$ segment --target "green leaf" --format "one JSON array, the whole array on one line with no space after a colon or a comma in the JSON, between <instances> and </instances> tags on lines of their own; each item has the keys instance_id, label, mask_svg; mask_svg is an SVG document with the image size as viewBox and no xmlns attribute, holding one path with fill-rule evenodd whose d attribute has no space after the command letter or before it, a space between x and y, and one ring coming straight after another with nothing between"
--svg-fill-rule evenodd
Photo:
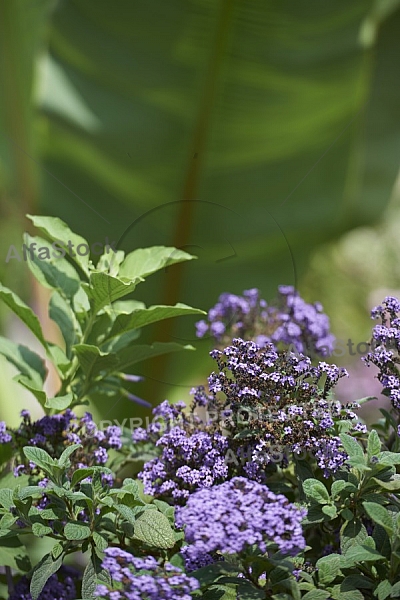
<instances>
[{"instance_id":1,"label":"green leaf","mask_svg":"<svg viewBox=\"0 0 400 600\"><path fill-rule=\"evenodd\" d=\"M345 433L342 433L340 437L342 444L345 450L349 456L349 458L355 460L361 464L365 464L365 458L363 450L361 446L356 439Z\"/></svg>"},{"instance_id":2,"label":"green leaf","mask_svg":"<svg viewBox=\"0 0 400 600\"><path fill-rule=\"evenodd\" d=\"M346 495L349 493L357 491L357 487L352 484L352 483L344 481L345 480L336 480L332 483L331 490L331 494L332 498L334 498L339 495L342 491L345 491Z\"/></svg>"},{"instance_id":3,"label":"green leaf","mask_svg":"<svg viewBox=\"0 0 400 600\"><path fill-rule=\"evenodd\" d=\"M19 297L6 287L0 283L0 297L9 307L23 322L31 331L40 342L45 349L47 349L47 343L44 337L40 323L36 315L29 306L26 305Z\"/></svg>"},{"instance_id":4,"label":"green leaf","mask_svg":"<svg viewBox=\"0 0 400 600\"><path fill-rule=\"evenodd\" d=\"M97 583L96 579L96 568L93 561L93 558L91 558L87 565L83 575L82 584L82 598L85 600L92 600L95 598L94 593L95 592Z\"/></svg>"},{"instance_id":5,"label":"green leaf","mask_svg":"<svg viewBox=\"0 0 400 600\"><path fill-rule=\"evenodd\" d=\"M58 542L53 546L51 553L53 559L57 559L62 554L64 550L62 544Z\"/></svg>"},{"instance_id":6,"label":"green leaf","mask_svg":"<svg viewBox=\"0 0 400 600\"><path fill-rule=\"evenodd\" d=\"M30 592L33 600L37 600L49 578L55 573L56 573L62 564L63 560L63 555L60 555L58 558L54 559L51 554L46 554L36 566L33 573L30 585Z\"/></svg>"},{"instance_id":7,"label":"green leaf","mask_svg":"<svg viewBox=\"0 0 400 600\"><path fill-rule=\"evenodd\" d=\"M47 370L44 361L41 357L24 345L16 343L0 336L0 353L24 375L39 390L42 386L47 374Z\"/></svg>"},{"instance_id":8,"label":"green leaf","mask_svg":"<svg viewBox=\"0 0 400 600\"><path fill-rule=\"evenodd\" d=\"M337 510L335 506L333 505L326 505L322 506L322 512L328 516L332 519L336 518L337 514Z\"/></svg>"},{"instance_id":9,"label":"green leaf","mask_svg":"<svg viewBox=\"0 0 400 600\"><path fill-rule=\"evenodd\" d=\"M81 541L90 537L91 533L90 528L86 525L82 523L78 522L70 522L65 525L64 530L64 534L67 540L76 541Z\"/></svg>"},{"instance_id":10,"label":"green leaf","mask_svg":"<svg viewBox=\"0 0 400 600\"><path fill-rule=\"evenodd\" d=\"M88 242L82 237L72 232L68 226L60 219L56 217L41 216L27 215L27 216L33 223L35 227L50 238L50 240L64 242L62 245L65 249L68 255L82 270L89 277L89 271L88 267L89 261L89 255L84 256L80 256L76 249L81 244L88 246ZM66 246L69 241L73 244L74 248L71 245L71 254Z\"/></svg>"},{"instance_id":11,"label":"green leaf","mask_svg":"<svg viewBox=\"0 0 400 600\"><path fill-rule=\"evenodd\" d=\"M21 385L31 392L35 397L43 408L46 406L47 399L46 392L42 388L42 386L39 387L24 375L17 375L14 379Z\"/></svg>"},{"instance_id":12,"label":"green leaf","mask_svg":"<svg viewBox=\"0 0 400 600\"><path fill-rule=\"evenodd\" d=\"M363 502L363 506L366 512L371 519L376 523L382 526L389 535L393 535L393 524L392 519L389 514L386 508L376 503L370 502Z\"/></svg>"},{"instance_id":13,"label":"green leaf","mask_svg":"<svg viewBox=\"0 0 400 600\"><path fill-rule=\"evenodd\" d=\"M43 524L39 522L35 522L32 526L32 531L35 536L42 537L53 533L53 529L50 527Z\"/></svg>"},{"instance_id":14,"label":"green leaf","mask_svg":"<svg viewBox=\"0 0 400 600\"><path fill-rule=\"evenodd\" d=\"M25 233L24 240L26 245L35 244L39 248L46 249L50 256L49 259L40 260L35 253L32 258L28 255L27 263L29 268L37 280L45 287L53 290L57 290L67 298L71 300L80 288L80 279L74 267L64 258L57 259L52 256L53 250L51 246L45 239L38 237L32 237Z\"/></svg>"},{"instance_id":15,"label":"green leaf","mask_svg":"<svg viewBox=\"0 0 400 600\"><path fill-rule=\"evenodd\" d=\"M378 458L380 463L386 465L400 465L400 453L395 453L387 451L384 451L379 454Z\"/></svg>"},{"instance_id":16,"label":"green leaf","mask_svg":"<svg viewBox=\"0 0 400 600\"><path fill-rule=\"evenodd\" d=\"M159 321L174 317L195 314L202 315L207 314L204 311L190 307L184 304L179 303L174 306L162 306L158 305L147 308L136 310L130 314L122 314L117 316L110 334L106 337L109 339L131 330L135 330Z\"/></svg>"},{"instance_id":17,"label":"green leaf","mask_svg":"<svg viewBox=\"0 0 400 600\"><path fill-rule=\"evenodd\" d=\"M324 584L332 582L340 573L340 564L341 556L337 554L333 554L321 558L317 561L316 566L318 569L318 578L320 583Z\"/></svg>"},{"instance_id":18,"label":"green leaf","mask_svg":"<svg viewBox=\"0 0 400 600\"><path fill-rule=\"evenodd\" d=\"M306 479L303 483L303 489L305 493L308 498L313 500L320 504L328 504L330 501L330 497L328 491L323 483L315 479Z\"/></svg>"},{"instance_id":19,"label":"green leaf","mask_svg":"<svg viewBox=\"0 0 400 600\"><path fill-rule=\"evenodd\" d=\"M135 521L134 528L134 533L136 538L139 539L149 545L164 549L172 548L175 544L175 536L168 519L161 513L155 510L147 510Z\"/></svg>"},{"instance_id":20,"label":"green leaf","mask_svg":"<svg viewBox=\"0 0 400 600\"><path fill-rule=\"evenodd\" d=\"M390 491L396 491L400 489L400 476L395 475L393 479L389 481L383 481L374 477L371 479L378 485L385 490Z\"/></svg>"},{"instance_id":21,"label":"green leaf","mask_svg":"<svg viewBox=\"0 0 400 600\"><path fill-rule=\"evenodd\" d=\"M365 526L358 520L355 519L346 523L345 523L341 530L340 537L340 542L342 554L345 555L352 546L362 544L368 536Z\"/></svg>"},{"instance_id":22,"label":"green leaf","mask_svg":"<svg viewBox=\"0 0 400 600\"><path fill-rule=\"evenodd\" d=\"M2 537L0 540L0 565L3 567L9 567L18 571L25 572L29 571L31 568L30 560L27 554L25 546L20 541L17 537L7 537L9 538Z\"/></svg>"},{"instance_id":23,"label":"green leaf","mask_svg":"<svg viewBox=\"0 0 400 600\"><path fill-rule=\"evenodd\" d=\"M45 403L45 407L55 409L59 411L63 411L70 406L73 400L73 395L69 393L62 396L58 396L51 398L47 398Z\"/></svg>"},{"instance_id":24,"label":"green leaf","mask_svg":"<svg viewBox=\"0 0 400 600\"><path fill-rule=\"evenodd\" d=\"M374 591L374 595L379 599L377 600L386 600L390 595L392 591L392 586L390 582L386 579L386 580L381 581L375 589Z\"/></svg>"},{"instance_id":25,"label":"green leaf","mask_svg":"<svg viewBox=\"0 0 400 600\"><path fill-rule=\"evenodd\" d=\"M27 446L22 449L26 457L26 458L34 463L40 468L46 471L51 473L56 465L56 461L44 450L36 447Z\"/></svg>"},{"instance_id":26,"label":"green leaf","mask_svg":"<svg viewBox=\"0 0 400 600\"><path fill-rule=\"evenodd\" d=\"M325 600L329 598L330 597L330 593L322 590L318 590L316 589L308 592L304 595L302 600Z\"/></svg>"},{"instance_id":27,"label":"green leaf","mask_svg":"<svg viewBox=\"0 0 400 600\"><path fill-rule=\"evenodd\" d=\"M105 536L101 535L95 531L93 533L93 539L97 548L102 552L108 547L108 542Z\"/></svg>"},{"instance_id":28,"label":"green leaf","mask_svg":"<svg viewBox=\"0 0 400 600\"><path fill-rule=\"evenodd\" d=\"M118 352L117 356L119 360L118 366L119 370L123 371L128 367L132 366L132 365L147 359L169 353L178 352L185 350L194 350L193 346L189 345L184 346L174 342L156 342L151 345L136 345L130 348L125 348Z\"/></svg>"},{"instance_id":29,"label":"green leaf","mask_svg":"<svg viewBox=\"0 0 400 600\"><path fill-rule=\"evenodd\" d=\"M85 285L84 289L88 295L93 312L96 314L103 308L116 300L125 296L132 292L143 279L139 278L132 280L117 278L102 272L93 272L90 276L90 285Z\"/></svg>"},{"instance_id":30,"label":"green leaf","mask_svg":"<svg viewBox=\"0 0 400 600\"><path fill-rule=\"evenodd\" d=\"M58 460L58 465L62 468L67 468L70 466L70 462L69 458L78 448L82 448L81 444L76 443L69 446L63 451L59 459Z\"/></svg>"},{"instance_id":31,"label":"green leaf","mask_svg":"<svg viewBox=\"0 0 400 600\"><path fill-rule=\"evenodd\" d=\"M67 357L71 357L71 348L75 342L77 336L81 336L82 334L79 325L69 304L57 291L52 294L49 305L49 316L58 326L65 342L65 349Z\"/></svg>"},{"instance_id":32,"label":"green leaf","mask_svg":"<svg viewBox=\"0 0 400 600\"><path fill-rule=\"evenodd\" d=\"M134 525L136 521L136 513L132 509L125 505L121 504L116 504L115 508L120 515L131 524Z\"/></svg>"},{"instance_id":33,"label":"green leaf","mask_svg":"<svg viewBox=\"0 0 400 600\"><path fill-rule=\"evenodd\" d=\"M400 581L399 581L392 586L391 594L391 598L396 598L400 597Z\"/></svg>"},{"instance_id":34,"label":"green leaf","mask_svg":"<svg viewBox=\"0 0 400 600\"><path fill-rule=\"evenodd\" d=\"M77 469L73 473L71 481L71 488L75 487L77 484L88 477L92 476L96 471L103 473L107 473L111 474L113 472L106 467L100 466L94 466L92 467L88 467Z\"/></svg>"},{"instance_id":35,"label":"green leaf","mask_svg":"<svg viewBox=\"0 0 400 600\"><path fill-rule=\"evenodd\" d=\"M375 430L371 430L368 437L367 449L368 459L370 460L373 456L377 456L380 453L381 449L381 442L377 432Z\"/></svg>"},{"instance_id":36,"label":"green leaf","mask_svg":"<svg viewBox=\"0 0 400 600\"><path fill-rule=\"evenodd\" d=\"M381 560L385 560L385 558L378 552L372 548L365 545L354 545L349 548L345 555L341 556L341 562L340 564L341 568L350 568L354 566L360 562L375 562Z\"/></svg>"},{"instance_id":37,"label":"green leaf","mask_svg":"<svg viewBox=\"0 0 400 600\"><path fill-rule=\"evenodd\" d=\"M365 589L371 589L374 587L374 583L364 575L360 574L351 574L353 575L346 576L341 585L341 590L344 591L357 590L358 588Z\"/></svg>"},{"instance_id":38,"label":"green leaf","mask_svg":"<svg viewBox=\"0 0 400 600\"><path fill-rule=\"evenodd\" d=\"M119 276L125 276L134 279L139 277L143 278L161 269L180 262L197 258L181 250L171 247L156 246L151 248L138 249L128 254L120 267Z\"/></svg>"},{"instance_id":39,"label":"green leaf","mask_svg":"<svg viewBox=\"0 0 400 600\"><path fill-rule=\"evenodd\" d=\"M13 494L13 490L9 489L0 489L0 505L7 509L8 510L14 506Z\"/></svg>"},{"instance_id":40,"label":"green leaf","mask_svg":"<svg viewBox=\"0 0 400 600\"><path fill-rule=\"evenodd\" d=\"M96 346L85 344L80 344L73 347L73 350L76 354L80 365L88 380L92 379L102 371L109 371L116 370L119 364L118 359L115 354L108 354L110 353L100 351Z\"/></svg>"}]
</instances>

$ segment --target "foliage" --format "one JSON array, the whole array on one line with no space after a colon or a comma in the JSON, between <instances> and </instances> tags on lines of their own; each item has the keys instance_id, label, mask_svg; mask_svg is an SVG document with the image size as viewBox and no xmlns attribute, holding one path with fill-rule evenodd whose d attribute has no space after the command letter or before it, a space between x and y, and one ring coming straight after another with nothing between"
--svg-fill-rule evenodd
<instances>
[{"instance_id":1,"label":"foliage","mask_svg":"<svg viewBox=\"0 0 400 600\"><path fill-rule=\"evenodd\" d=\"M107 245L95 266L89 258L89 243L73 232L60 219L49 217L29 217L45 237L25 235L22 252L31 271L40 284L52 291L48 309L49 316L59 327L63 340L61 347L45 339L37 315L15 294L0 283L0 297L30 330L42 346L47 358L54 366L60 381L59 392L49 399L44 390L47 371L43 358L25 346L0 337L0 353L19 370L16 380L34 395L47 414L86 403L99 388L110 397L124 395L135 402L144 403L125 388L130 379L123 372L145 359L190 348L173 342L144 345L136 342L142 328L160 320L186 314L202 314L202 311L182 304L146 307L143 303L126 299L145 278L163 268L195 257L173 248L157 247L136 250L125 256L124 252Z\"/></svg>"},{"instance_id":2,"label":"foliage","mask_svg":"<svg viewBox=\"0 0 400 600\"><path fill-rule=\"evenodd\" d=\"M262 345L236 337L224 348L210 352L219 368L208 377L209 390L202 386L192 390L192 405L163 403L153 409L154 421L132 432L111 426L101 430L88 413L79 418L71 409L92 401L92 389L113 386L117 393L124 393L126 382L135 382L138 376L116 377L117 373L169 345L137 345L138 329L158 318L201 312L183 305L147 308L132 300L123 300L146 276L170 262L171 248L140 249L125 257L118 251L110 258L103 254L95 267L85 256L48 257L55 239L85 244L58 220L37 216L33 220L48 238L26 238L28 255L30 241L35 239L43 258L33 252L27 263L40 282L53 289L48 311L59 324L65 342L60 348L45 340L37 316L11 290L1 286L1 297L35 335L59 372L60 392L50 400L42 388L46 373L42 358L27 348L2 340L2 352L20 371L17 380L33 392L46 414L36 422L23 410L21 426L13 429L0 421L1 474L0 479L0 596L14 600L18 595L37 600L57 597L64 600L137 600L212 599L343 600L400 598L400 459L398 436L399 415L396 391L398 381L400 302L388 296L371 314L383 321L374 327L368 361L375 360L381 370L379 380L393 400L393 408L370 431L352 410L366 399L342 405L334 399L334 387L345 371L290 349L299 343L299 328L286 328L284 336L273 334L281 326L272 310L274 326L269 322L257 335L271 335ZM24 541L31 539L47 541L39 558L28 551ZM331 335L324 315L322 328L313 330L315 344ZM191 258L173 251L174 260ZM71 577L70 563L81 569ZM284 316L290 320L295 314L295 307ZM300 298L295 304L310 311ZM144 401L131 394L137 404Z\"/></svg>"}]
</instances>

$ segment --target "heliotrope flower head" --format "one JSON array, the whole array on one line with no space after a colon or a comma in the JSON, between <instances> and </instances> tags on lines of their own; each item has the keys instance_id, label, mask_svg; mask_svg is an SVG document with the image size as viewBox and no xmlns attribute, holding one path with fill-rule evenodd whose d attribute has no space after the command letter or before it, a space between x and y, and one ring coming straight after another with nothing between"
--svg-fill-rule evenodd
<instances>
[{"instance_id":1,"label":"heliotrope flower head","mask_svg":"<svg viewBox=\"0 0 400 600\"><path fill-rule=\"evenodd\" d=\"M271 492L268 487L242 477L236 477L228 481L208 489L198 490L190 496L185 506L176 508L176 525L184 529L185 539L189 544L185 552L192 560L207 553L217 552L231 554L240 554L255 545L263 554L269 547L275 547L284 554L296 554L306 546L302 531L301 522L307 513L306 509L300 508L289 502L285 496Z\"/></svg>"},{"instance_id":2,"label":"heliotrope flower head","mask_svg":"<svg viewBox=\"0 0 400 600\"><path fill-rule=\"evenodd\" d=\"M400 375L398 367L400 356L400 319L397 314L400 313L400 302L396 297L387 296L382 303L382 304L372 309L371 316L374 319L380 319L381 323L376 325L372 331L371 350L362 360L369 366L373 363L379 370L377 377L383 387L383 393L391 399L393 406L400 411Z\"/></svg>"},{"instance_id":3,"label":"heliotrope flower head","mask_svg":"<svg viewBox=\"0 0 400 600\"><path fill-rule=\"evenodd\" d=\"M208 311L207 320L202 320L196 323L197 337L203 337L208 333L220 347L228 345L232 339L238 337L248 340L253 340L262 346L270 342L274 343L278 349L292 346L296 351L314 355L327 356L333 352L334 337L330 332L329 320L320 303L310 304L304 301L293 286L279 286L277 303L268 305L260 296L259 289L244 290L242 297L227 292L220 296L216 305Z\"/></svg>"},{"instance_id":4,"label":"heliotrope flower head","mask_svg":"<svg viewBox=\"0 0 400 600\"><path fill-rule=\"evenodd\" d=\"M191 592L199 588L199 582L195 578L185 575L180 569L167 562L162 567L153 556L137 557L119 548L106 548L105 557L102 562L102 567L108 571L112 580L112 585L98 585L95 592L95 597L105 600L173 600L177 599L186 600L191 600Z\"/></svg>"},{"instance_id":5,"label":"heliotrope flower head","mask_svg":"<svg viewBox=\"0 0 400 600\"><path fill-rule=\"evenodd\" d=\"M15 477L22 474L40 475L40 470L33 464L26 461L23 451L23 446L36 446L45 450L54 458L59 458L66 447L75 444L80 444L82 448L77 449L71 457L72 464L71 469L85 467L104 465L108 459L108 454L107 450L111 448L120 449L122 445L121 438L121 428L114 426L110 426L103 431L98 429L90 413L86 412L83 417L79 418L68 408L65 412L51 416L45 416L35 421L31 420L29 412L24 409L21 414L23 420L17 430L12 430L12 436L0 427L0 444L12 440L14 448L14 456L20 459L20 464L15 465L14 470Z\"/></svg>"}]
</instances>

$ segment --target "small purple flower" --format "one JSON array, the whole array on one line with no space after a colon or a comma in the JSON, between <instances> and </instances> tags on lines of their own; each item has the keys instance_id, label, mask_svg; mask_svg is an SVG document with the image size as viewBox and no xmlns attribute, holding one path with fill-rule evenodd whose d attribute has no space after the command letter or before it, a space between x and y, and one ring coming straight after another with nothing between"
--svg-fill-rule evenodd
<instances>
[{"instance_id":1,"label":"small purple flower","mask_svg":"<svg viewBox=\"0 0 400 600\"><path fill-rule=\"evenodd\" d=\"M12 440L12 436L8 433L6 428L6 424L4 421L0 421L0 444L3 444L8 443Z\"/></svg>"}]
</instances>

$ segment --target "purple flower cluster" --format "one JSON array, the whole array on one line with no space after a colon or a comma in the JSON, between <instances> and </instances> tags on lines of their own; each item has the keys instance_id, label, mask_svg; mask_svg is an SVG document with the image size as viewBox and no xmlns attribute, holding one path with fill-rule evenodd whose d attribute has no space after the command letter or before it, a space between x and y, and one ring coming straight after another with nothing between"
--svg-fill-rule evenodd
<instances>
[{"instance_id":1,"label":"purple flower cluster","mask_svg":"<svg viewBox=\"0 0 400 600\"><path fill-rule=\"evenodd\" d=\"M293 555L304 549L306 544L302 531L301 522L307 513L306 509L296 507L282 495L271 492L268 487L241 477L236 477L229 481L208 489L199 490L189 497L186 506L176 508L176 526L184 528L185 538L189 545L185 554L195 561L198 555L202 556L206 553L218 552L230 554L238 554L255 545L264 553L273 544L281 553Z\"/></svg>"},{"instance_id":2,"label":"purple flower cluster","mask_svg":"<svg viewBox=\"0 0 400 600\"><path fill-rule=\"evenodd\" d=\"M383 388L383 393L391 399L393 406L400 411L400 373L398 367L400 363L400 319L398 315L400 312L400 301L393 297L389 296L384 299L382 304L371 310L371 317L374 319L381 318L381 324L376 325L372 330L371 351L362 360L369 366L373 363L379 370L377 377Z\"/></svg>"},{"instance_id":3,"label":"purple flower cluster","mask_svg":"<svg viewBox=\"0 0 400 600\"><path fill-rule=\"evenodd\" d=\"M198 488L209 487L225 480L228 474L228 468L225 462L225 456L228 445L228 440L219 433L208 433L204 431L197 431L191 434L177 425L162 435L156 443L156 447L161 449L161 455L145 464L139 476L143 480L145 493L151 495L160 497L165 496L172 497L176 503L186 500L191 492Z\"/></svg>"},{"instance_id":4,"label":"purple flower cluster","mask_svg":"<svg viewBox=\"0 0 400 600\"><path fill-rule=\"evenodd\" d=\"M214 397L214 405L219 404L220 413L231 413L224 426L231 434L231 438L237 438L238 434L250 443L256 440L251 463L244 469L248 476L260 480L258 474L260 464L268 464L272 459L272 450L285 448L296 454L306 451L313 451L326 474L336 471L348 456L338 448L339 440L334 435L335 419L353 419L357 416L347 407L343 407L340 402L328 401L327 396L340 378L347 375L346 370L323 362L313 366L309 357L291 352L284 355L277 352L272 343L261 348L254 342L236 339L223 351L215 350L210 353L217 363L219 370L209 376L209 388Z\"/></svg>"},{"instance_id":5,"label":"purple flower cluster","mask_svg":"<svg viewBox=\"0 0 400 600\"><path fill-rule=\"evenodd\" d=\"M105 552L105 556L101 566L108 571L113 581L113 589L105 585L98 585L95 592L95 597L107 600L192 600L191 592L199 588L199 584L197 580L184 574L181 569L166 562L162 567L153 556L138 558L118 548L107 548Z\"/></svg>"},{"instance_id":6,"label":"purple flower cluster","mask_svg":"<svg viewBox=\"0 0 400 600\"><path fill-rule=\"evenodd\" d=\"M77 580L79 573L74 569L63 565L57 573L50 576L37 600L74 600L78 597L74 581ZM24 575L16 584L13 591L9 597L9 600L33 600L30 591L30 580Z\"/></svg>"},{"instance_id":7,"label":"purple flower cluster","mask_svg":"<svg viewBox=\"0 0 400 600\"><path fill-rule=\"evenodd\" d=\"M90 413L86 412L84 416L79 419L69 408L65 412L52 416L47 416L32 422L28 410L21 411L22 421L19 427L12 432L13 444L16 455L20 457L20 463L14 467L14 475L19 477L22 473L35 475L39 475L39 469L25 460L22 450L24 446L36 446L45 450L54 458L59 458L66 447L75 444L83 445L71 456L72 469L87 467L96 465L104 465L108 459L108 454L107 450L111 448L120 449L122 445L121 438L121 428L114 426L109 426L103 431L98 429ZM1 427L0 429L0 443L4 443L4 437L10 435L6 433L1 436Z\"/></svg>"},{"instance_id":8,"label":"purple flower cluster","mask_svg":"<svg viewBox=\"0 0 400 600\"><path fill-rule=\"evenodd\" d=\"M220 347L226 346L234 338L238 337L249 340L254 340L261 346L269 342L273 343L278 347L290 345L298 352L322 356L329 356L333 350L334 337L330 332L329 318L323 312L323 308L320 303L310 304L304 301L293 286L279 286L278 291L278 300L277 305L268 305L266 301L260 298L260 294L257 289L245 290L242 297L227 293L221 295L216 305L209 311L207 321L203 320L196 323L197 337L203 337L208 332Z\"/></svg>"}]
</instances>

